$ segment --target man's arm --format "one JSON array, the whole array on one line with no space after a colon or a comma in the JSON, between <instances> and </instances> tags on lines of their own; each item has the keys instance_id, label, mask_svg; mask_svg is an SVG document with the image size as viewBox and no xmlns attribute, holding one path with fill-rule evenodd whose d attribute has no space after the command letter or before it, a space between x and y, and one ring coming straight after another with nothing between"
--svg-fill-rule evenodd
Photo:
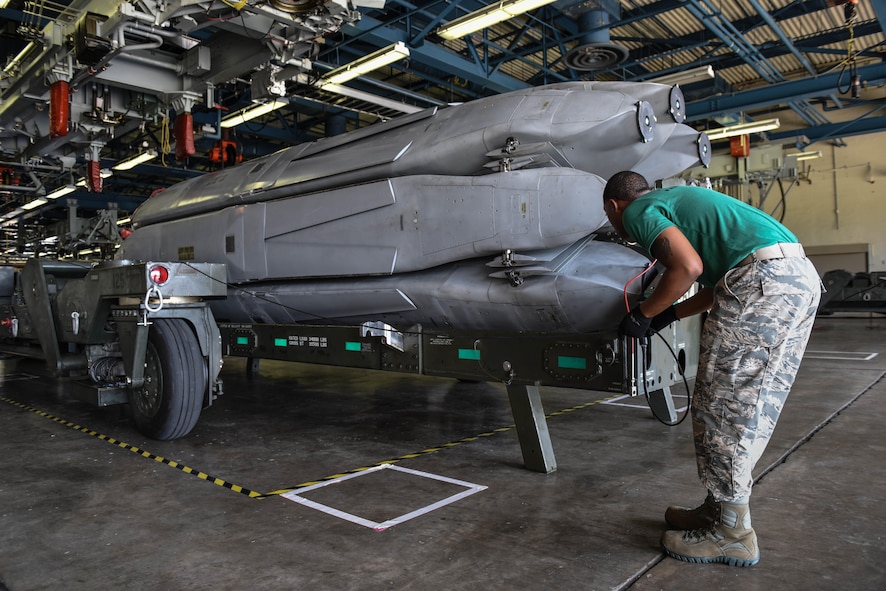
<instances>
[{"instance_id":1,"label":"man's arm","mask_svg":"<svg viewBox=\"0 0 886 591\"><path fill-rule=\"evenodd\" d=\"M699 292L676 306L676 315L678 319L687 317L704 312L710 309L713 303L713 288L702 288Z\"/></svg>"},{"instance_id":2,"label":"man's arm","mask_svg":"<svg viewBox=\"0 0 886 591\"><path fill-rule=\"evenodd\" d=\"M640 312L645 316L650 318L666 309L687 292L703 271L703 263L699 255L682 232L676 226L670 226L660 233L652 244L651 253L666 269L659 281L658 285L648 299L641 303ZM703 291L681 304L679 317L683 317L708 309L712 300L712 292L707 294ZM707 308L699 307L706 304Z\"/></svg>"}]
</instances>

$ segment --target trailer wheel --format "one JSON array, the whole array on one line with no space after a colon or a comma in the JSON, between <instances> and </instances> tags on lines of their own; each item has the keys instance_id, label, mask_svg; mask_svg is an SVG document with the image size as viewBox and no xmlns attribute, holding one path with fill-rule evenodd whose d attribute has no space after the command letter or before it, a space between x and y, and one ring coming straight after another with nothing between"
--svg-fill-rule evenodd
<instances>
[{"instance_id":1,"label":"trailer wheel","mask_svg":"<svg viewBox=\"0 0 886 591\"><path fill-rule=\"evenodd\" d=\"M133 418L140 432L154 439L169 440L185 436L196 424L201 410L207 383L205 365L196 336L186 321L177 319L158 319L153 321L149 334L145 362L145 382L141 388L129 390L129 400Z\"/></svg>"}]
</instances>

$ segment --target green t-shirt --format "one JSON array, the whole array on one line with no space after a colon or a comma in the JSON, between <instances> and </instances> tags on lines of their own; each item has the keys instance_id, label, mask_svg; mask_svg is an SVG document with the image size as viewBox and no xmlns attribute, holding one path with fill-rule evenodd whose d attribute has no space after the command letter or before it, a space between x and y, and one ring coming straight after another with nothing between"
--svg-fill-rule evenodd
<instances>
[{"instance_id":1,"label":"green t-shirt","mask_svg":"<svg viewBox=\"0 0 886 591\"><path fill-rule=\"evenodd\" d=\"M671 226L676 226L686 237L702 259L704 270L698 281L704 286L713 287L726 272L755 250L778 243L797 243L797 238L786 227L764 212L729 196L706 188L691 186L680 186L651 191L632 202L624 211L622 222L630 237L648 250L662 231Z\"/></svg>"}]
</instances>

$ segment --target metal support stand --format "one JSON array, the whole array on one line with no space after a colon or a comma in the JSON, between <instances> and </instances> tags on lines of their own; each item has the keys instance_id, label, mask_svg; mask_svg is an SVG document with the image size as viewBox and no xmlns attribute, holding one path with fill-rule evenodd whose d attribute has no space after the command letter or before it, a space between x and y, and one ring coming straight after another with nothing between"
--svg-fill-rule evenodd
<instances>
[{"instance_id":1,"label":"metal support stand","mask_svg":"<svg viewBox=\"0 0 886 591\"><path fill-rule=\"evenodd\" d=\"M662 418L663 421L666 416L668 421L672 423L677 420L677 415L670 388L671 387L667 386L661 389L653 391L649 393L648 404L655 416Z\"/></svg>"},{"instance_id":2,"label":"metal support stand","mask_svg":"<svg viewBox=\"0 0 886 591\"><path fill-rule=\"evenodd\" d=\"M556 471L556 462L538 387L534 385L508 385L507 391L525 466L529 470L545 473L550 473Z\"/></svg>"}]
</instances>

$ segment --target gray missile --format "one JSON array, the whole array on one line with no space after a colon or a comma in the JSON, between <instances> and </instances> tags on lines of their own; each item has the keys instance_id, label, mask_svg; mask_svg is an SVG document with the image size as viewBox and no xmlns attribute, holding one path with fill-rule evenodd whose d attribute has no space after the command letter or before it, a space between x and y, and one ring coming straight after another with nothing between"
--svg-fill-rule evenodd
<instances>
[{"instance_id":1,"label":"gray missile","mask_svg":"<svg viewBox=\"0 0 886 591\"><path fill-rule=\"evenodd\" d=\"M137 260L190 260L226 263L231 286L227 301L212 304L217 319L232 322L273 322L360 323L370 321L493 330L586 332L611 329L624 310L623 286L649 263L646 257L628 248L597 239L607 230L601 195L606 179L619 170L635 168L651 179L670 177L704 160L703 137L680 121L673 108L675 88L654 84L610 84L578 82L534 88L425 111L338 136L288 148L238 166L174 185L146 202L133 215L134 232L123 244L117 258ZM632 301L640 292L636 285L627 292Z\"/></svg>"},{"instance_id":2,"label":"gray missile","mask_svg":"<svg viewBox=\"0 0 886 591\"><path fill-rule=\"evenodd\" d=\"M133 227L181 218L230 206L322 191L385 178L422 174L462 176L482 175L499 168L566 167L592 173L606 179L619 170L630 169L653 154L666 163L676 154L660 154L662 146L676 125L699 137L691 127L676 123L668 124L655 142L659 121L674 121L669 112L655 113L651 103L625 93L625 82L611 90L597 90L587 83L579 82L537 87L480 99L468 103L428 109L334 137L294 146L228 169L178 183L144 203L133 217ZM644 96L652 98L651 88L670 98L673 88L665 85L637 83ZM689 167L681 163L663 167L663 177L674 176ZM678 148L696 163L700 160L697 145ZM655 99L660 108L668 111L669 99Z\"/></svg>"},{"instance_id":3,"label":"gray missile","mask_svg":"<svg viewBox=\"0 0 886 591\"><path fill-rule=\"evenodd\" d=\"M622 245L601 240L592 234L571 244L520 257L520 266L512 267L500 259L464 260L417 272L385 276L350 277L278 282L251 283L230 289L227 300L213 303L213 311L217 321L277 324L306 323L358 325L370 321L379 321L398 327L414 326L518 332L585 333L614 330L625 313L624 292L626 283L649 264L648 258ZM628 299L633 303L640 294L642 282L628 285Z\"/></svg>"},{"instance_id":4,"label":"gray missile","mask_svg":"<svg viewBox=\"0 0 886 591\"><path fill-rule=\"evenodd\" d=\"M459 260L499 254L508 249L521 252L565 245L601 228L607 222L600 199L605 182L598 176L570 168L541 168L473 176L417 175L384 179L325 191L238 206L141 227L123 242L122 255L127 258L150 256L155 260L179 260L183 246L194 260L227 263L229 281L234 283L315 277L386 275L416 271Z\"/></svg>"}]
</instances>

